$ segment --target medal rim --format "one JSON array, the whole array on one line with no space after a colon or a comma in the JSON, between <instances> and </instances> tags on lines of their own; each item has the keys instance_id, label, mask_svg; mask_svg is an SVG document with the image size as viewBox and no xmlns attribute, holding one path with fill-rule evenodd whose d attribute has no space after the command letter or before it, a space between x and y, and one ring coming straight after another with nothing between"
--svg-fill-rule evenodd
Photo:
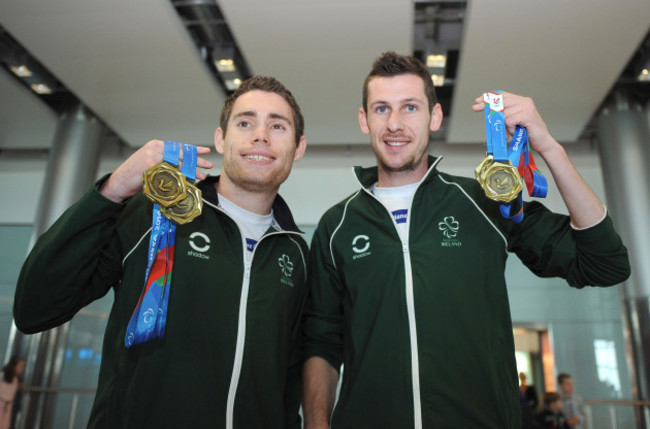
<instances>
[{"instance_id":1,"label":"medal rim","mask_svg":"<svg viewBox=\"0 0 650 429\"><path fill-rule=\"evenodd\" d=\"M519 173L517 168L513 166L509 160L507 162L495 161L492 155L488 155L480 162L475 171L476 178L483 189L487 197L495 201L510 202L517 198L518 194L523 190L523 181ZM490 181L490 177L498 171L506 171L514 180L514 184L507 192L500 192L494 189L489 185Z\"/></svg>"},{"instance_id":2,"label":"medal rim","mask_svg":"<svg viewBox=\"0 0 650 429\"><path fill-rule=\"evenodd\" d=\"M161 207L166 208L176 204L187 197L187 180L184 174L179 171L178 168L166 162L161 162L145 170L143 174L143 194L153 202L158 203ZM162 170L172 175L173 178L177 180L179 192L167 197L159 194L151 184L155 175L160 173Z\"/></svg>"},{"instance_id":3,"label":"medal rim","mask_svg":"<svg viewBox=\"0 0 650 429\"><path fill-rule=\"evenodd\" d=\"M201 190L195 185L191 183L187 183L187 190L185 196L181 201L189 198L195 201L195 206L185 212L174 212L174 209L177 208L177 204L169 206L170 207L161 208L161 212L165 217L178 223L179 224L185 224L191 222L202 213L203 203Z\"/></svg>"}]
</instances>

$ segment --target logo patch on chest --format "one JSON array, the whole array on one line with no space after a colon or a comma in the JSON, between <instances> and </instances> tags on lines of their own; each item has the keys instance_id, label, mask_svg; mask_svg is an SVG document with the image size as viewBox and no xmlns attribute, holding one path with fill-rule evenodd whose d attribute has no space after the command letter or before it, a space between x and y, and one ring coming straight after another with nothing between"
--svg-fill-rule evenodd
<instances>
[{"instance_id":1,"label":"logo patch on chest","mask_svg":"<svg viewBox=\"0 0 650 429\"><path fill-rule=\"evenodd\" d=\"M192 250L188 250L187 255L193 257L201 259L209 260L210 256L205 253L210 249L211 243L209 237L205 234L201 232L193 232L189 237L189 244Z\"/></svg>"},{"instance_id":2,"label":"logo patch on chest","mask_svg":"<svg viewBox=\"0 0 650 429\"><path fill-rule=\"evenodd\" d=\"M442 234L441 247L462 247L462 242L458 239L458 235L460 230L460 223L452 216L447 216L437 225Z\"/></svg>"},{"instance_id":3,"label":"logo patch on chest","mask_svg":"<svg viewBox=\"0 0 650 429\"><path fill-rule=\"evenodd\" d=\"M399 209L401 210L396 210L392 212L394 219L397 224L402 224L407 222L408 214L408 209Z\"/></svg>"},{"instance_id":4,"label":"logo patch on chest","mask_svg":"<svg viewBox=\"0 0 650 429\"><path fill-rule=\"evenodd\" d=\"M352 258L356 260L357 259L371 255L370 246L370 238L366 235L358 235L353 238L352 243L352 249L355 254Z\"/></svg>"},{"instance_id":5,"label":"logo patch on chest","mask_svg":"<svg viewBox=\"0 0 650 429\"><path fill-rule=\"evenodd\" d=\"M293 272L294 266L293 262L290 259L288 255L284 254L278 259L278 264L283 275L280 280L280 282L288 286L294 287L293 282L291 278Z\"/></svg>"}]
</instances>

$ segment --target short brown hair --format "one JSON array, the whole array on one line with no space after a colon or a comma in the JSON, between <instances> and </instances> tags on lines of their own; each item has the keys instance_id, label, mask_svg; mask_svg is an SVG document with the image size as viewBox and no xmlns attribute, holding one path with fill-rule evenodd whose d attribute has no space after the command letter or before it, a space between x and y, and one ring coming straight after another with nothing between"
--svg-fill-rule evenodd
<instances>
[{"instance_id":1,"label":"short brown hair","mask_svg":"<svg viewBox=\"0 0 650 429\"><path fill-rule=\"evenodd\" d=\"M7 383L12 383L17 375L16 370L17 365L21 362L25 362L25 359L22 357L13 355L10 359L8 363L2 368L2 379Z\"/></svg>"},{"instance_id":2,"label":"short brown hair","mask_svg":"<svg viewBox=\"0 0 650 429\"><path fill-rule=\"evenodd\" d=\"M560 373L557 377L558 386L563 384L565 380L573 378L570 375L566 373Z\"/></svg>"},{"instance_id":3,"label":"short brown hair","mask_svg":"<svg viewBox=\"0 0 650 429\"><path fill-rule=\"evenodd\" d=\"M390 77L405 74L413 74L420 77L423 81L430 112L438 101L431 75L425 65L419 60L412 56L407 56L398 54L392 51L388 51L379 56L375 61L370 72L363 83L362 106L367 113L368 88L369 82L375 77Z\"/></svg>"},{"instance_id":4,"label":"short brown hair","mask_svg":"<svg viewBox=\"0 0 650 429\"><path fill-rule=\"evenodd\" d=\"M292 109L296 144L299 144L300 139L304 134L304 120L299 106L292 94L283 84L273 77L263 76L256 75L246 80L231 94L227 98L223 106L220 117L220 126L225 137L227 129L227 124L235 101L242 95L250 91L259 90L278 94L285 99Z\"/></svg>"},{"instance_id":5,"label":"short brown hair","mask_svg":"<svg viewBox=\"0 0 650 429\"><path fill-rule=\"evenodd\" d=\"M544 403L547 407L551 405L553 403L561 400L561 396L556 392L546 392L544 396Z\"/></svg>"}]
</instances>

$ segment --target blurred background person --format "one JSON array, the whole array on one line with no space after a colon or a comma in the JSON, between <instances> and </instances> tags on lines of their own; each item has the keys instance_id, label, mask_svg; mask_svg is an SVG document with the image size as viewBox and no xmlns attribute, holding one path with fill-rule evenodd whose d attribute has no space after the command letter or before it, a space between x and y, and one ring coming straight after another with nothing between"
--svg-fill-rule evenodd
<instances>
[{"instance_id":1,"label":"blurred background person","mask_svg":"<svg viewBox=\"0 0 650 429\"><path fill-rule=\"evenodd\" d=\"M562 398L557 392L547 392L544 396L544 409L538 414L537 419L538 423L545 429L570 429L570 427L565 416L562 412L563 405Z\"/></svg>"},{"instance_id":2,"label":"blurred background person","mask_svg":"<svg viewBox=\"0 0 650 429\"><path fill-rule=\"evenodd\" d=\"M0 378L0 429L9 429L11 424L12 406L13 403L20 384L21 377L24 371L25 365L25 359L14 355L2 370L2 374Z\"/></svg>"},{"instance_id":3,"label":"blurred background person","mask_svg":"<svg viewBox=\"0 0 650 429\"><path fill-rule=\"evenodd\" d=\"M520 397L522 405L528 406L535 414L538 407L539 401L537 393L535 387L527 384L527 378L524 372L519 372L520 386Z\"/></svg>"},{"instance_id":4,"label":"blurred background person","mask_svg":"<svg viewBox=\"0 0 650 429\"><path fill-rule=\"evenodd\" d=\"M557 376L557 381L560 388L563 404L563 413L566 415L568 423L571 429L587 429L586 416L586 412L583 400L580 396L574 392L574 382L570 374L562 373Z\"/></svg>"}]
</instances>

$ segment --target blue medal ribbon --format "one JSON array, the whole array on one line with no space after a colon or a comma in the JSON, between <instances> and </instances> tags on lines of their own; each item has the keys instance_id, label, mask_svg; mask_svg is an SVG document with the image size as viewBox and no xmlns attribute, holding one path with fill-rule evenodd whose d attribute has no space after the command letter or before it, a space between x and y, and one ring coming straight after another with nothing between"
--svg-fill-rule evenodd
<instances>
[{"instance_id":1,"label":"blue medal ribbon","mask_svg":"<svg viewBox=\"0 0 650 429\"><path fill-rule=\"evenodd\" d=\"M168 306L174 256L175 234L177 223L164 217L158 204L154 203L153 208L152 228L150 237L145 276L145 286L127 327L125 338L125 347L129 347L147 342L164 336ZM196 174L197 150L195 146L182 144L183 153L184 157L181 172L193 181ZM172 141L165 141L163 161L175 166L179 165L180 143Z\"/></svg>"},{"instance_id":2,"label":"blue medal ribbon","mask_svg":"<svg viewBox=\"0 0 650 429\"><path fill-rule=\"evenodd\" d=\"M485 109L488 123L486 124L487 130L488 150L488 154L492 154L494 161L501 162L506 162L508 159L508 147L506 133L504 112L502 91L494 91L487 94Z\"/></svg>"},{"instance_id":3,"label":"blue medal ribbon","mask_svg":"<svg viewBox=\"0 0 650 429\"><path fill-rule=\"evenodd\" d=\"M520 125L516 126L510 146L510 159L513 165L518 167L519 174L523 177L530 197L545 198L548 191L548 184L546 178L538 169L535 163L532 152L530 150L527 132L525 128Z\"/></svg>"},{"instance_id":4,"label":"blue medal ribbon","mask_svg":"<svg viewBox=\"0 0 650 429\"><path fill-rule=\"evenodd\" d=\"M181 167L181 171L186 177L186 178L193 183L196 177L197 154L197 150L196 146L187 144L182 144L183 156L183 163Z\"/></svg>"},{"instance_id":5,"label":"blue medal ribbon","mask_svg":"<svg viewBox=\"0 0 650 429\"><path fill-rule=\"evenodd\" d=\"M517 125L510 143L508 146L504 120L502 90L487 92L484 96L488 155L492 153L494 161L510 161L512 165L518 168L520 176L524 178L529 196L541 198L546 197L548 189L547 181L535 164L530 148L526 129L522 126ZM523 199L521 191L513 202L500 204L500 211L503 217L519 224L523 219Z\"/></svg>"},{"instance_id":6,"label":"blue medal ribbon","mask_svg":"<svg viewBox=\"0 0 650 429\"><path fill-rule=\"evenodd\" d=\"M528 147L527 133L525 128L517 125L514 133L507 151L508 159L512 164L513 166L518 167L519 172L520 176L522 170L519 167L522 157L526 158L526 162L527 164L528 154L527 145ZM520 192L515 200L509 203L501 203L500 207L500 211L503 217L512 221L512 222L519 223L523 220L523 199L522 192Z\"/></svg>"},{"instance_id":7,"label":"blue medal ribbon","mask_svg":"<svg viewBox=\"0 0 650 429\"><path fill-rule=\"evenodd\" d=\"M163 162L166 162L178 168L179 163L180 149L180 144L175 141L165 141L164 144Z\"/></svg>"}]
</instances>

